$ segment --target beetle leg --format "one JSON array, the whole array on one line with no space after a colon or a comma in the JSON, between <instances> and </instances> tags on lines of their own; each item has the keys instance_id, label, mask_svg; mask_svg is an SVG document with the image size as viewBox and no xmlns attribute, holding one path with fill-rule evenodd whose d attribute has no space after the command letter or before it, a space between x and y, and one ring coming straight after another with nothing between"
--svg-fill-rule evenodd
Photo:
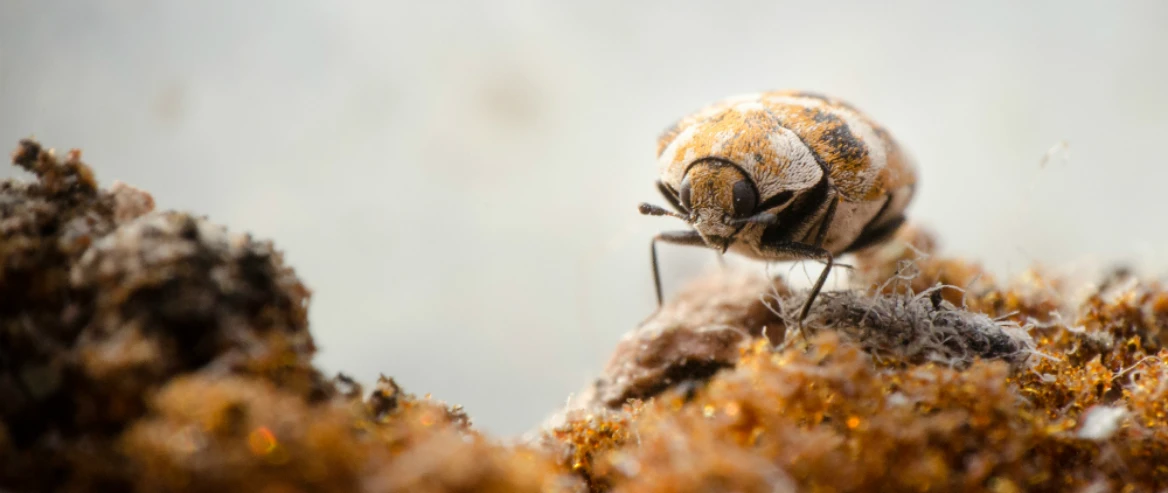
<instances>
[{"instance_id":1,"label":"beetle leg","mask_svg":"<svg viewBox=\"0 0 1168 493\"><path fill-rule=\"evenodd\" d=\"M797 326L802 336L806 339L806 333L803 327L803 322L826 281L834 264L834 255L829 251L823 248L822 245L831 226L839 199L837 195L832 197L818 227L818 231L813 245L788 240L774 239L768 242L765 234L759 247L761 251L777 256L784 256L800 258L810 260L820 260L825 262L825 266L812 288L800 312L797 322Z\"/></svg>"},{"instance_id":2,"label":"beetle leg","mask_svg":"<svg viewBox=\"0 0 1168 493\"><path fill-rule=\"evenodd\" d=\"M686 230L682 231L673 231L663 232L655 236L651 241L651 261L656 293L659 309L663 302L661 283L659 271L656 245L658 241L680 245L697 246L707 246L705 241L696 230Z\"/></svg>"},{"instance_id":3,"label":"beetle leg","mask_svg":"<svg viewBox=\"0 0 1168 493\"><path fill-rule=\"evenodd\" d=\"M797 321L797 326L802 336L807 339L806 333L803 327L803 322L809 313L811 306L823 287L834 264L834 257L831 252L823 248L796 242L780 242L769 244L761 244L759 249L766 253L805 260L820 260L825 262L825 266L812 288L800 311Z\"/></svg>"}]
</instances>

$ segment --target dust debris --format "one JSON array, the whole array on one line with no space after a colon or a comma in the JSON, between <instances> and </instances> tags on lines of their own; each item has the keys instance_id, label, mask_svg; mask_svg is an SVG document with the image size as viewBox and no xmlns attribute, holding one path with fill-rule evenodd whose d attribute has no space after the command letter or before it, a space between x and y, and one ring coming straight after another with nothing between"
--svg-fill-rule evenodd
<instances>
[{"instance_id":1,"label":"dust debris","mask_svg":"<svg viewBox=\"0 0 1168 493\"><path fill-rule=\"evenodd\" d=\"M1112 436L1118 429L1121 422L1128 414L1126 409L1102 405L1091 407L1085 414L1082 425L1076 434L1080 438L1095 440L1104 440Z\"/></svg>"},{"instance_id":2,"label":"dust debris","mask_svg":"<svg viewBox=\"0 0 1168 493\"><path fill-rule=\"evenodd\" d=\"M918 294L871 296L858 291L824 292L811 314L817 319L808 324L832 329L858 344L866 351L881 358L916 364L930 361L957 366L966 366L977 359L1001 359L1016 365L1024 364L1033 352L1034 342L1024 328L1015 323L995 321L985 314L960 310L941 297L941 286ZM789 303L785 306L801 306L802 300Z\"/></svg>"}]
</instances>

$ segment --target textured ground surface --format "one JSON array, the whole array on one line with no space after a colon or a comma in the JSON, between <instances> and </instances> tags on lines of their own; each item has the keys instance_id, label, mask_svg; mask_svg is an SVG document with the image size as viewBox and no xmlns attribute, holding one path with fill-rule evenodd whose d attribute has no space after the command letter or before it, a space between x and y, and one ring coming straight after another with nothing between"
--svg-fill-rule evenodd
<instances>
[{"instance_id":1,"label":"textured ground surface","mask_svg":"<svg viewBox=\"0 0 1168 493\"><path fill-rule=\"evenodd\" d=\"M11 491L751 491L1159 491L1168 485L1168 351L1162 347L1168 327L1168 288L1121 271L1088 285L1032 271L1010 283L994 281L972 262L940 256L928 232L906 227L894 241L856 259L855 290L824 294L807 322L807 340L794 329L790 315L803 299L781 281L722 271L697 279L617 345L602 376L523 440L506 442L480 434L460 408L410 394L388 378L365 390L343 376L324 376L312 364L314 347L306 316L310 294L271 243L232 233L190 213L154 211L151 195L121 183L103 189L76 152L59 155L25 140L12 158L36 180L0 182L0 490Z\"/></svg>"}]
</instances>

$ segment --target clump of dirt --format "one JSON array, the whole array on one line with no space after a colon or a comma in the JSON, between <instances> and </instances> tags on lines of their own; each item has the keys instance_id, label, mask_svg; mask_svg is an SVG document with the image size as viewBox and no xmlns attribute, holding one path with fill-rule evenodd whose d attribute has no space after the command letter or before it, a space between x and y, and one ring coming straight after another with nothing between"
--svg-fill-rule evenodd
<instances>
[{"instance_id":1,"label":"clump of dirt","mask_svg":"<svg viewBox=\"0 0 1168 493\"><path fill-rule=\"evenodd\" d=\"M361 388L348 378L327 379L310 363L315 349L306 318L310 293L271 243L230 232L204 218L173 211L155 212L151 195L119 182L108 190L99 187L90 168L71 150L64 160L35 141L24 140L12 157L15 164L35 174L36 182L0 182L0 489L22 491L350 491L368 488L379 491L548 491L553 487L568 491L583 484L573 474L557 472L555 460L518 447L504 447L475 433L461 409L413 397L387 378L363 401Z\"/></svg>"}]
</instances>

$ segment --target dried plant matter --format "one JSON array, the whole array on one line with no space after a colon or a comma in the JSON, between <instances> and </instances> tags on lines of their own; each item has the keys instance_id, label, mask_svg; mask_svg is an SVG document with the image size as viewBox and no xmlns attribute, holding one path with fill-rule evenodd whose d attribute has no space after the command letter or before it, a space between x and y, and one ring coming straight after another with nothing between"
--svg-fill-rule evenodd
<instances>
[{"instance_id":1,"label":"dried plant matter","mask_svg":"<svg viewBox=\"0 0 1168 493\"><path fill-rule=\"evenodd\" d=\"M1000 491L1163 491L1168 480L1168 287L1119 270L1094 287L1034 270L1007 284L995 280L972 261L938 255L936 238L920 227L906 227L890 242L856 256L853 289L824 293L807 322L808 341L785 322L804 296L779 280L722 270L696 280L619 342L601 376L526 443L503 444L477 432L463 409L411 394L386 377L367 392L349 377L324 378L311 363L314 348L306 317L309 293L271 243L229 232L205 219L180 212L155 212L150 194L121 183L103 190L76 151L61 158L33 141L23 141L13 162L36 176L36 182L0 182L0 491L363 491L375 492Z\"/></svg>"}]
</instances>

